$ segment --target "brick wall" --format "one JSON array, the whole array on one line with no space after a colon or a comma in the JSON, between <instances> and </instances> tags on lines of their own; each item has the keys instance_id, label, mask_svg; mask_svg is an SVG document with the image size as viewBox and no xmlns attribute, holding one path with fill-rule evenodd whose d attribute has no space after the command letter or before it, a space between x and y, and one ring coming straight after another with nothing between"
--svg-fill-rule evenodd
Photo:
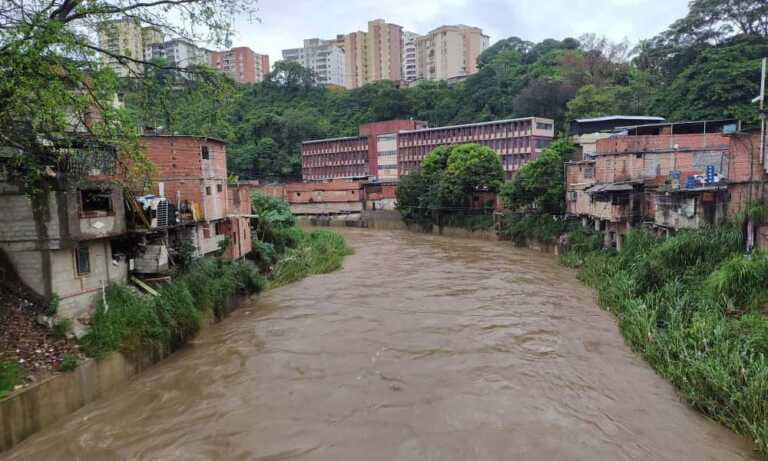
<instances>
[{"instance_id":1,"label":"brick wall","mask_svg":"<svg viewBox=\"0 0 768 461\"><path fill-rule=\"evenodd\" d=\"M227 195L226 190L227 176L225 143L209 138L186 136L143 136L141 142L147 157L157 167L153 180L153 192L158 195L160 182L164 183L165 195L171 202L186 201L201 204L202 219L210 221L223 218L226 214ZM208 147L208 159L203 159L203 146Z\"/></svg>"}]
</instances>

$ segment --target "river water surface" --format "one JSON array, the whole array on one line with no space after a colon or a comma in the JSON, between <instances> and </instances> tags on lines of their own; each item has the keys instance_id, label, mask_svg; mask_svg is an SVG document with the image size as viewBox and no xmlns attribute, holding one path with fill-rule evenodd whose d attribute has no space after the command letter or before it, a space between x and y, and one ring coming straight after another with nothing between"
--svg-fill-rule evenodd
<instances>
[{"instance_id":1,"label":"river water surface","mask_svg":"<svg viewBox=\"0 0 768 461\"><path fill-rule=\"evenodd\" d=\"M340 272L311 278L264 294L255 303L200 334L194 342L111 396L82 409L57 426L30 438L6 457L15 460L363 460L752 460L752 444L682 404L672 388L624 345L612 316L595 306L592 293L552 257L500 243L455 239L399 232L349 230L344 232L355 251Z\"/></svg>"}]
</instances>

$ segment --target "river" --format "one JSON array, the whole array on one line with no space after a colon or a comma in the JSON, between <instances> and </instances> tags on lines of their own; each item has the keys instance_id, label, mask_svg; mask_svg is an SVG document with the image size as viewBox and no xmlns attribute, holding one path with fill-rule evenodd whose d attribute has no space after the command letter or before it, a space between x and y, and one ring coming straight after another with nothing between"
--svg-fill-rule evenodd
<instances>
[{"instance_id":1,"label":"river","mask_svg":"<svg viewBox=\"0 0 768 461\"><path fill-rule=\"evenodd\" d=\"M85 407L51 429L33 436L4 458L18 460L366 460L755 460L751 443L689 408L664 380L624 345L613 317L596 306L592 293L552 257L502 243L446 238L402 232L343 230L355 251L340 272L311 278L268 292L224 321L202 332L192 343L107 398Z\"/></svg>"}]
</instances>

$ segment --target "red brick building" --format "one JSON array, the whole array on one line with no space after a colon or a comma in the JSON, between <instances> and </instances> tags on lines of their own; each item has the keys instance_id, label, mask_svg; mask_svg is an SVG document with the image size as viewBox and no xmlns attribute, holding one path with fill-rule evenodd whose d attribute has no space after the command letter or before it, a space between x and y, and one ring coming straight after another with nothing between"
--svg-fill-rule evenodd
<instances>
[{"instance_id":1,"label":"red brick building","mask_svg":"<svg viewBox=\"0 0 768 461\"><path fill-rule=\"evenodd\" d=\"M500 156L508 177L521 166L533 159L550 143L554 135L553 120L530 117L526 118L427 129L425 123L411 120L397 120L360 125L359 137L341 138L310 141L302 143L302 175L304 180L321 180L339 178L352 178L371 179L377 182L396 182L400 177L418 167L425 155L438 146L465 143L477 143L493 148Z\"/></svg>"},{"instance_id":2,"label":"red brick building","mask_svg":"<svg viewBox=\"0 0 768 461\"><path fill-rule=\"evenodd\" d=\"M239 257L250 251L250 230L248 223L250 212L250 203L245 190L233 189L238 194L237 198L229 197L230 189L227 184L226 149L225 143L219 139L191 136L159 136L143 136L140 141L145 150L146 158L154 164L156 169L152 182L153 194L164 197L179 210L191 210L192 217L196 224L192 237L199 253L204 255L218 250L220 242L229 237L230 245L237 244L238 250L229 252L232 257Z\"/></svg>"},{"instance_id":3,"label":"red brick building","mask_svg":"<svg viewBox=\"0 0 768 461\"><path fill-rule=\"evenodd\" d=\"M620 247L629 228L641 225L662 232L719 224L743 209L748 202L762 197L761 184L767 179L761 163L759 151L759 133L739 132L736 120L647 125L629 128L621 134L597 141L595 159L566 163L567 214L582 218L584 224L605 232L607 246Z\"/></svg>"}]
</instances>

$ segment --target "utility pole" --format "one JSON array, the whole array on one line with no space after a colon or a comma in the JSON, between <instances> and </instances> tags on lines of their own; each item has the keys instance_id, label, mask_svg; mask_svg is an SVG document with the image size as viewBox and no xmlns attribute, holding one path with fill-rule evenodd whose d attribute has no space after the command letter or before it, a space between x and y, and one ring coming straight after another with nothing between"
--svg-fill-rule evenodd
<instances>
[{"instance_id":1,"label":"utility pole","mask_svg":"<svg viewBox=\"0 0 768 461\"><path fill-rule=\"evenodd\" d=\"M768 172L768 158L766 158L766 145L768 141L766 138L766 107L765 105L767 69L768 65L768 58L763 58L762 63L762 70L760 88L760 95L752 101L759 103L759 110L761 123L760 152L760 157L766 172Z\"/></svg>"}]
</instances>

